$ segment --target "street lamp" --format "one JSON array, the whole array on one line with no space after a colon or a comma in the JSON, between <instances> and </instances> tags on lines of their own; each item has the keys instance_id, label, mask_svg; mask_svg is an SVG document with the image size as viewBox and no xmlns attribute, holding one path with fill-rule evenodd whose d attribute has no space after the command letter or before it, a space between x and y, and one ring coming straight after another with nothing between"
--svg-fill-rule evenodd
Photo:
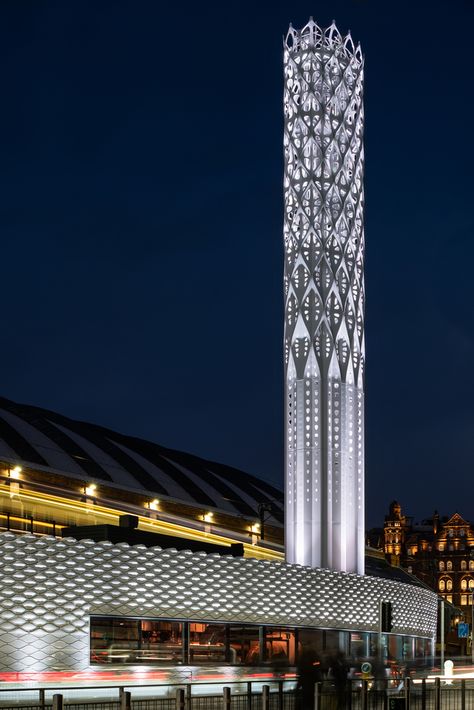
<instances>
[{"instance_id":1,"label":"street lamp","mask_svg":"<svg viewBox=\"0 0 474 710\"><path fill-rule=\"evenodd\" d=\"M9 478L12 479L19 479L22 471L22 467L18 465L13 468L9 469Z\"/></svg>"}]
</instances>

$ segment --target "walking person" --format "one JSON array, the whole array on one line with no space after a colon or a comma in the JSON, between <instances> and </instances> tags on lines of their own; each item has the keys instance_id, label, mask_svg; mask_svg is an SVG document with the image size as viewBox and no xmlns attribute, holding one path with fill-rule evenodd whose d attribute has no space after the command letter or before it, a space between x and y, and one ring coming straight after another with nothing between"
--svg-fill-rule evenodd
<instances>
[{"instance_id":1,"label":"walking person","mask_svg":"<svg viewBox=\"0 0 474 710\"><path fill-rule=\"evenodd\" d=\"M302 652L299 658L297 669L297 674L298 678L297 685L297 704L298 710L313 710L314 706L315 690L316 684L322 680L321 661L315 649L310 647Z\"/></svg>"},{"instance_id":2,"label":"walking person","mask_svg":"<svg viewBox=\"0 0 474 710\"><path fill-rule=\"evenodd\" d=\"M348 681L349 666L342 651L338 651L330 662L330 673L333 680L336 692L337 706L337 710L344 710L347 706L347 693L349 692Z\"/></svg>"}]
</instances>

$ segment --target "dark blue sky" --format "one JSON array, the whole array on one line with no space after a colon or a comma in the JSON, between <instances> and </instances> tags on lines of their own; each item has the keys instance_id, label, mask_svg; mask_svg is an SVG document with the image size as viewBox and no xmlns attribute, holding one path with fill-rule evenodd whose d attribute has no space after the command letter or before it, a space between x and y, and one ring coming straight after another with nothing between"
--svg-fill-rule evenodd
<instances>
[{"instance_id":1,"label":"dark blue sky","mask_svg":"<svg viewBox=\"0 0 474 710\"><path fill-rule=\"evenodd\" d=\"M125 2L6 0L0 4L1 142L0 149L3 339L0 351L1 394L240 467L282 485L282 423L282 36L291 20L298 27L312 14L321 25L336 21L362 43L366 59L367 426L367 524L379 524L390 500L397 497L408 512L421 519L435 508L474 519L472 488L474 450L473 173L473 1L380 2L374 0L196 3Z\"/></svg>"}]
</instances>

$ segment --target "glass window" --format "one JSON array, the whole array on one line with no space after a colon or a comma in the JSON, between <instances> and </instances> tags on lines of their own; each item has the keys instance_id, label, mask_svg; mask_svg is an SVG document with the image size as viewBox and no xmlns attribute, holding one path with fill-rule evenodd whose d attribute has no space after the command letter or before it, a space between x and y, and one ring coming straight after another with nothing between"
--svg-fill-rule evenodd
<instances>
[{"instance_id":1,"label":"glass window","mask_svg":"<svg viewBox=\"0 0 474 710\"><path fill-rule=\"evenodd\" d=\"M471 577L468 582L469 591L474 589L474 581Z\"/></svg>"},{"instance_id":2,"label":"glass window","mask_svg":"<svg viewBox=\"0 0 474 710\"><path fill-rule=\"evenodd\" d=\"M163 620L158 621L112 617L91 617L91 663L141 663L154 664L167 663L183 663L183 623Z\"/></svg>"},{"instance_id":3,"label":"glass window","mask_svg":"<svg viewBox=\"0 0 474 710\"><path fill-rule=\"evenodd\" d=\"M474 570L474 560L470 560L469 563L469 570Z\"/></svg>"},{"instance_id":4,"label":"glass window","mask_svg":"<svg viewBox=\"0 0 474 710\"><path fill-rule=\"evenodd\" d=\"M140 662L153 663L172 663L183 662L183 624L179 622L169 621L163 621L143 620L140 622L141 632L141 642L136 660Z\"/></svg>"},{"instance_id":5,"label":"glass window","mask_svg":"<svg viewBox=\"0 0 474 710\"><path fill-rule=\"evenodd\" d=\"M414 658L415 652L415 646L413 637L408 636L404 636L402 639L402 658L405 660L410 660Z\"/></svg>"},{"instance_id":6,"label":"glass window","mask_svg":"<svg viewBox=\"0 0 474 710\"><path fill-rule=\"evenodd\" d=\"M452 591L453 587L453 584L452 579L448 578L446 582L446 587L447 591Z\"/></svg>"},{"instance_id":7,"label":"glass window","mask_svg":"<svg viewBox=\"0 0 474 710\"><path fill-rule=\"evenodd\" d=\"M461 581L461 589L462 591L466 591L467 589L467 580L468 579L464 578Z\"/></svg>"},{"instance_id":8,"label":"glass window","mask_svg":"<svg viewBox=\"0 0 474 710\"><path fill-rule=\"evenodd\" d=\"M222 624L197 623L191 622L189 625L189 663L198 665L202 663L223 662L227 661L226 646L226 626Z\"/></svg>"},{"instance_id":9,"label":"glass window","mask_svg":"<svg viewBox=\"0 0 474 710\"><path fill-rule=\"evenodd\" d=\"M294 629L283 627L266 627L265 632L265 659L269 662L273 664L283 665L287 664L294 665L296 661L295 654L296 649L295 644L295 634Z\"/></svg>"},{"instance_id":10,"label":"glass window","mask_svg":"<svg viewBox=\"0 0 474 710\"><path fill-rule=\"evenodd\" d=\"M259 663L260 659L260 651L259 630L259 626L251 626L229 625L229 662L232 664L244 664L246 665Z\"/></svg>"},{"instance_id":11,"label":"glass window","mask_svg":"<svg viewBox=\"0 0 474 710\"><path fill-rule=\"evenodd\" d=\"M461 597L461 605L467 605L467 596L466 594L462 594Z\"/></svg>"},{"instance_id":12,"label":"glass window","mask_svg":"<svg viewBox=\"0 0 474 710\"><path fill-rule=\"evenodd\" d=\"M330 654L335 653L343 648L345 632L336 631L332 630L325 630L325 643L324 648L326 652Z\"/></svg>"},{"instance_id":13,"label":"glass window","mask_svg":"<svg viewBox=\"0 0 474 710\"><path fill-rule=\"evenodd\" d=\"M350 632L350 655L354 660L363 659L370 655L369 634L362 632Z\"/></svg>"},{"instance_id":14,"label":"glass window","mask_svg":"<svg viewBox=\"0 0 474 710\"><path fill-rule=\"evenodd\" d=\"M453 569L453 565L451 560L448 560L446 564L446 567L448 571L451 571Z\"/></svg>"},{"instance_id":15,"label":"glass window","mask_svg":"<svg viewBox=\"0 0 474 710\"><path fill-rule=\"evenodd\" d=\"M139 624L137 620L133 619L106 617L91 617L91 663L133 663L135 659L135 653L139 646Z\"/></svg>"},{"instance_id":16,"label":"glass window","mask_svg":"<svg viewBox=\"0 0 474 710\"><path fill-rule=\"evenodd\" d=\"M440 579L439 582L439 589L440 591L444 591L445 587L445 581L444 579Z\"/></svg>"},{"instance_id":17,"label":"glass window","mask_svg":"<svg viewBox=\"0 0 474 710\"><path fill-rule=\"evenodd\" d=\"M447 596L445 597L448 602L451 603L453 602L453 598L451 594L447 594L449 595L445 595Z\"/></svg>"},{"instance_id":18,"label":"glass window","mask_svg":"<svg viewBox=\"0 0 474 710\"><path fill-rule=\"evenodd\" d=\"M298 630L298 658L300 658L308 652L314 653L321 658L324 652L324 631L319 629L302 628Z\"/></svg>"},{"instance_id":19,"label":"glass window","mask_svg":"<svg viewBox=\"0 0 474 710\"><path fill-rule=\"evenodd\" d=\"M467 565L466 560L461 560L461 567L460 565L461 570L465 570L467 569Z\"/></svg>"},{"instance_id":20,"label":"glass window","mask_svg":"<svg viewBox=\"0 0 474 710\"><path fill-rule=\"evenodd\" d=\"M439 564L439 569L440 571L444 571L445 569L445 565L444 561L440 561Z\"/></svg>"},{"instance_id":21,"label":"glass window","mask_svg":"<svg viewBox=\"0 0 474 710\"><path fill-rule=\"evenodd\" d=\"M420 638L415 638L415 658L419 660L423 660L427 654L427 646L428 640ZM429 648L428 653L429 655Z\"/></svg>"},{"instance_id":22,"label":"glass window","mask_svg":"<svg viewBox=\"0 0 474 710\"><path fill-rule=\"evenodd\" d=\"M391 658L396 659L401 659L403 656L403 652L402 637L397 635L388 634L381 637L386 639L385 643L382 646L382 657L385 659Z\"/></svg>"}]
</instances>

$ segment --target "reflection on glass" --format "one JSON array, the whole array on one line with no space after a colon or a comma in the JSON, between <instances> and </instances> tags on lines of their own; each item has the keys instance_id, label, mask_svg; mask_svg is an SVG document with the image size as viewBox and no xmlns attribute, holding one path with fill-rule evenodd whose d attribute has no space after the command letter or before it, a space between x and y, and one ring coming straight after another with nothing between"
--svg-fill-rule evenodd
<instances>
[{"instance_id":1,"label":"reflection on glass","mask_svg":"<svg viewBox=\"0 0 474 710\"><path fill-rule=\"evenodd\" d=\"M343 646L341 645L346 636L345 632L343 632L332 630L325 630L325 651L331 654L337 653Z\"/></svg>"},{"instance_id":2,"label":"reflection on glass","mask_svg":"<svg viewBox=\"0 0 474 710\"><path fill-rule=\"evenodd\" d=\"M265 646L266 660L272 664L279 665L295 665L295 635L294 630L283 627L265 627Z\"/></svg>"},{"instance_id":3,"label":"reflection on glass","mask_svg":"<svg viewBox=\"0 0 474 710\"><path fill-rule=\"evenodd\" d=\"M322 659L331 657L340 650L357 663L366 658L381 658L386 664L398 661L416 661L428 658L431 652L430 640L398 635L303 628L198 622L97 616L91 618L91 664L171 664L188 663L195 665L211 664L254 665L263 662L274 667L296 665L306 652L314 653Z\"/></svg>"},{"instance_id":4,"label":"reflection on glass","mask_svg":"<svg viewBox=\"0 0 474 710\"><path fill-rule=\"evenodd\" d=\"M320 656L324 650L324 631L319 629L304 628L299 630L298 635L298 653L303 654L308 651L314 651Z\"/></svg>"},{"instance_id":5,"label":"reflection on glass","mask_svg":"<svg viewBox=\"0 0 474 710\"><path fill-rule=\"evenodd\" d=\"M366 632L350 632L350 655L352 659L357 660L363 659L367 658L370 654L370 645L369 634Z\"/></svg>"},{"instance_id":6,"label":"reflection on glass","mask_svg":"<svg viewBox=\"0 0 474 710\"><path fill-rule=\"evenodd\" d=\"M259 627L255 626L250 626L230 625L229 630L229 660L231 664L243 664L247 665L259 663L260 659Z\"/></svg>"},{"instance_id":7,"label":"reflection on glass","mask_svg":"<svg viewBox=\"0 0 474 710\"><path fill-rule=\"evenodd\" d=\"M182 623L171 621L160 621L120 618L115 617L91 617L91 663L145 663L149 664L172 663L183 663L183 642Z\"/></svg>"},{"instance_id":8,"label":"reflection on glass","mask_svg":"<svg viewBox=\"0 0 474 710\"><path fill-rule=\"evenodd\" d=\"M212 662L224 662L227 660L226 655L226 626L222 624L197 623L191 622L189 625L189 664L197 664Z\"/></svg>"}]
</instances>

